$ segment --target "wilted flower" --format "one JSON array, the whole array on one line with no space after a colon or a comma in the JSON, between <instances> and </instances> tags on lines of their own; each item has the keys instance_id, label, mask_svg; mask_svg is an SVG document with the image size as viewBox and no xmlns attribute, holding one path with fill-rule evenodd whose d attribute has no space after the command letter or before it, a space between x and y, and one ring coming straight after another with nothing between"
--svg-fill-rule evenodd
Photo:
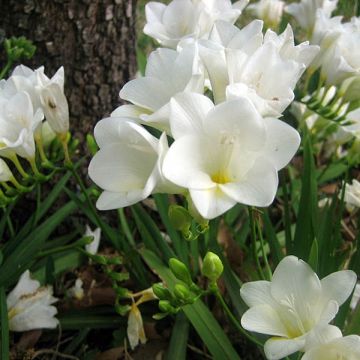
<instances>
[{"instance_id":1,"label":"wilted flower","mask_svg":"<svg viewBox=\"0 0 360 360\"><path fill-rule=\"evenodd\" d=\"M216 106L205 96L197 94L182 93L174 97L171 103L171 111L170 122L172 134L176 140L171 146L165 158L163 168L164 174L171 182L188 189L192 202L200 214L208 220L222 214L239 202L244 204L256 206L268 206L273 200L276 193L278 182L277 171L286 165L295 153L300 143L299 134L292 128L283 122L273 118L262 118L248 99L241 98L223 103Z\"/></svg>"},{"instance_id":2,"label":"wilted flower","mask_svg":"<svg viewBox=\"0 0 360 360\"><path fill-rule=\"evenodd\" d=\"M322 359L333 360L343 359L350 360L355 360L360 358L360 336L356 335L351 335L343 337L340 329L334 326L324 326L318 328L309 335L307 339L306 350L305 354L302 356L301 360L318 360Z\"/></svg>"},{"instance_id":3,"label":"wilted flower","mask_svg":"<svg viewBox=\"0 0 360 360\"><path fill-rule=\"evenodd\" d=\"M250 4L247 8L247 10L250 10L254 16L260 19L264 20L265 25L270 28L274 28L278 27L279 23L280 23L284 8L285 2L281 0L261 0L253 4Z\"/></svg>"},{"instance_id":4,"label":"wilted flower","mask_svg":"<svg viewBox=\"0 0 360 360\"><path fill-rule=\"evenodd\" d=\"M257 281L244 284L240 291L241 296L250 309L246 311L241 320L242 326L247 330L274 336L265 343L264 350L267 358L273 360L280 359L298 351L305 351L308 337L318 326L325 326L334 318L339 308L350 295L355 285L358 276L352 271L345 270L333 273L320 280L316 274L306 263L293 256L287 256L278 265L273 275L272 281Z\"/></svg>"},{"instance_id":5,"label":"wilted flower","mask_svg":"<svg viewBox=\"0 0 360 360\"><path fill-rule=\"evenodd\" d=\"M250 0L242 0L232 4L230 0L173 0L167 5L157 2L149 2L145 8L147 22L144 28L144 33L154 38L163 46L175 48L181 40L190 38L194 39L207 38L215 21L222 20L234 23L240 15L242 10Z\"/></svg>"},{"instance_id":6,"label":"wilted flower","mask_svg":"<svg viewBox=\"0 0 360 360\"><path fill-rule=\"evenodd\" d=\"M89 244L85 245L85 248L87 252L93 255L95 255L98 251L99 246L100 244L101 232L101 228L96 228L93 232L91 229L88 224L87 226L86 224L86 230L84 235L93 237L93 241Z\"/></svg>"},{"instance_id":7,"label":"wilted flower","mask_svg":"<svg viewBox=\"0 0 360 360\"><path fill-rule=\"evenodd\" d=\"M141 304L145 302L150 301L157 299L151 287L136 294L131 294L130 293L131 297L135 297L140 296L139 301L138 299L135 303L134 299L129 312L128 319L127 334L129 341L131 349L134 349L139 343L145 344L147 340L144 329L141 313L138 307Z\"/></svg>"},{"instance_id":8,"label":"wilted flower","mask_svg":"<svg viewBox=\"0 0 360 360\"><path fill-rule=\"evenodd\" d=\"M338 0L301 0L301 3L293 3L285 7L285 11L295 17L296 20L302 28L311 34L312 30L313 30L316 18L316 13L318 9L322 9L322 10L327 17L330 17L331 13L335 10Z\"/></svg>"},{"instance_id":9,"label":"wilted flower","mask_svg":"<svg viewBox=\"0 0 360 360\"><path fill-rule=\"evenodd\" d=\"M161 191L168 192L177 191L178 189L163 178L161 167L163 160L168 148L167 139L165 133L158 139L150 134L146 129L139 125L124 118L111 117L102 120L95 126L95 137L100 149L90 162L89 169L89 175L94 182L99 186L104 189L97 202L97 207L101 210L116 209L122 207L128 206L145 199L152 193Z\"/></svg>"},{"instance_id":10,"label":"wilted flower","mask_svg":"<svg viewBox=\"0 0 360 360\"><path fill-rule=\"evenodd\" d=\"M23 273L14 289L7 295L7 304L9 320L9 329L13 331L25 331L44 328L54 328L58 325L58 321L55 317L57 310L55 306L51 306L58 300L53 295L52 286L41 287L39 282L31 279L29 271L28 270Z\"/></svg>"}]
</instances>

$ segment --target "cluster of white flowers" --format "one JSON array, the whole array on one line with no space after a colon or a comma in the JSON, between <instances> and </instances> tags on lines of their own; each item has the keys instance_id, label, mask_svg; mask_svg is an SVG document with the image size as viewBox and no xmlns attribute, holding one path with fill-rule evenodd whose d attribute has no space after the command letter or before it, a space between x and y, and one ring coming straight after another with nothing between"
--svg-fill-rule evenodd
<instances>
[{"instance_id":1,"label":"cluster of white flowers","mask_svg":"<svg viewBox=\"0 0 360 360\"><path fill-rule=\"evenodd\" d=\"M104 190L96 205L101 210L114 209L130 205L140 201L157 192L184 194L188 199L190 206L204 218L209 219L219 216L238 203L263 207L271 204L276 194L278 183L277 172L291 160L298 148L300 141L298 132L278 118L294 99L294 88L300 77L319 51L319 47L305 42L295 46L293 32L289 25L280 36L271 30L263 34L263 21L255 20L240 30L233 24L248 1L238 2L232 5L229 1L174 0L168 5L152 2L146 6L147 22L144 30L164 45L172 48L159 48L150 54L144 76L128 82L120 91L120 97L132 104L120 106L107 118L100 121L95 128L95 137L100 149L90 163L89 174L93 181ZM172 138L170 148L168 144L168 136ZM192 15L179 17L179 13ZM154 129L150 134L149 127Z\"/></svg>"},{"instance_id":2,"label":"cluster of white flowers","mask_svg":"<svg viewBox=\"0 0 360 360\"><path fill-rule=\"evenodd\" d=\"M10 77L6 80L0 80L0 156L11 158L16 155L32 161L35 157L35 141L41 136L44 129L48 134L50 125L52 131L58 134L63 134L67 132L69 127L69 114L67 101L63 91L64 83L64 69L61 67L51 79L45 75L43 66L34 71L23 65L19 65L15 69ZM44 114L47 122L43 122ZM48 128L43 129L44 125Z\"/></svg>"},{"instance_id":3,"label":"cluster of white flowers","mask_svg":"<svg viewBox=\"0 0 360 360\"><path fill-rule=\"evenodd\" d=\"M271 360L280 359L298 351L305 352L301 360L338 359L358 359L360 355L360 336L352 335L343 337L340 329L328 323L334 319L340 307L351 294L357 281L357 276L353 271L345 270L333 273L320 280L316 274L309 265L294 256L287 256L278 265L273 275L272 281L260 281L250 282L243 285L240 292L241 296L250 309L246 311L241 320L242 326L247 330L274 336L265 342L264 350L267 358Z\"/></svg>"}]
</instances>

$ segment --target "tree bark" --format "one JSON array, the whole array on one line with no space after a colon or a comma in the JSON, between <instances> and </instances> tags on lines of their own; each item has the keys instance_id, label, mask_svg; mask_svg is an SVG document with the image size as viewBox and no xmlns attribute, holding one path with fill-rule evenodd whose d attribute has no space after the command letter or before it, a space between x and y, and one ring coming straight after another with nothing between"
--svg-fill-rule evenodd
<instances>
[{"instance_id":1,"label":"tree bark","mask_svg":"<svg viewBox=\"0 0 360 360\"><path fill-rule=\"evenodd\" d=\"M121 86L136 74L135 31L135 20L136 0L0 0L0 27L5 33L5 37L18 36L24 36L33 41L37 48L35 56L24 64L34 69L44 64L46 74L51 77L60 66L64 66L66 75L65 90L70 105L71 131L83 140L85 134L92 131L95 123L100 119L109 114L120 102L118 95Z\"/></svg>"}]
</instances>

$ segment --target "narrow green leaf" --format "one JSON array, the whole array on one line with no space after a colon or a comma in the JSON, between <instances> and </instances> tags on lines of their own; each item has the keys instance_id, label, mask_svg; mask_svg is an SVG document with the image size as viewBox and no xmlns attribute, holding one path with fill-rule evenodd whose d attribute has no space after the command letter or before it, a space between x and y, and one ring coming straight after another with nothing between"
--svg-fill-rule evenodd
<instances>
[{"instance_id":1,"label":"narrow green leaf","mask_svg":"<svg viewBox=\"0 0 360 360\"><path fill-rule=\"evenodd\" d=\"M9 334L8 313L6 300L6 296L4 287L0 287L0 309L1 331L1 359L5 360L9 359Z\"/></svg>"},{"instance_id":2,"label":"narrow green leaf","mask_svg":"<svg viewBox=\"0 0 360 360\"><path fill-rule=\"evenodd\" d=\"M171 257L175 257L175 254L164 238L161 234L159 228L146 211L142 208L140 204L137 204L131 207L138 229L143 240L146 246L153 251L160 252L164 257L167 262Z\"/></svg>"},{"instance_id":3,"label":"narrow green leaf","mask_svg":"<svg viewBox=\"0 0 360 360\"><path fill-rule=\"evenodd\" d=\"M211 353L215 360L239 360L240 358L233 347L229 339L226 335L221 327L216 320L213 315L201 300L197 300L194 304L185 306L183 310L185 314ZM140 252L143 258L150 268L154 270L165 283L172 289L178 281L174 277L171 272L157 255L149 250L143 249Z\"/></svg>"},{"instance_id":4,"label":"narrow green leaf","mask_svg":"<svg viewBox=\"0 0 360 360\"><path fill-rule=\"evenodd\" d=\"M305 133L304 140L304 167L303 171L300 202L297 216L296 229L294 239L294 255L295 255L302 259L308 259L315 235L315 230L317 223L317 186L314 172L315 168L311 144L309 135Z\"/></svg>"},{"instance_id":5,"label":"narrow green leaf","mask_svg":"<svg viewBox=\"0 0 360 360\"><path fill-rule=\"evenodd\" d=\"M165 356L165 360L186 360L187 346L189 330L189 322L184 313L180 312L176 317L175 324L171 336L170 343Z\"/></svg>"},{"instance_id":6,"label":"narrow green leaf","mask_svg":"<svg viewBox=\"0 0 360 360\"><path fill-rule=\"evenodd\" d=\"M167 231L167 233L170 237L172 241L176 254L180 259L182 261L188 264L188 259L187 255L188 251L187 247L187 243L179 234L172 225L168 215L169 203L168 195L164 194L155 194L154 197L156 203L157 209L160 215L162 221Z\"/></svg>"},{"instance_id":7,"label":"narrow green leaf","mask_svg":"<svg viewBox=\"0 0 360 360\"><path fill-rule=\"evenodd\" d=\"M318 271L318 262L319 252L318 243L316 238L314 238L311 248L308 260L308 264L312 267L313 271L316 272Z\"/></svg>"},{"instance_id":8,"label":"narrow green leaf","mask_svg":"<svg viewBox=\"0 0 360 360\"><path fill-rule=\"evenodd\" d=\"M347 335L353 334L360 335L360 302L359 302L352 314L346 327L344 332L344 336Z\"/></svg>"},{"instance_id":9,"label":"narrow green leaf","mask_svg":"<svg viewBox=\"0 0 360 360\"><path fill-rule=\"evenodd\" d=\"M264 210L262 218L263 220L264 227L264 231L266 239L269 244L271 253L271 257L275 266L281 261L284 255L283 254L281 246L278 240L277 235L268 214L268 210Z\"/></svg>"}]
</instances>

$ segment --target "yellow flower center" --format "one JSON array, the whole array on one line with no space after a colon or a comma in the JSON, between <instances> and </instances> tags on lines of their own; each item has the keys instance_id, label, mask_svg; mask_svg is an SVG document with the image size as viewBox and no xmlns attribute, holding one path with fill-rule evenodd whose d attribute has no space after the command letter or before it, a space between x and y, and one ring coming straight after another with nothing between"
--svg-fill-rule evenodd
<instances>
[{"instance_id":1,"label":"yellow flower center","mask_svg":"<svg viewBox=\"0 0 360 360\"><path fill-rule=\"evenodd\" d=\"M225 172L219 171L211 176L212 181L218 184L225 184L231 182L231 180L227 173Z\"/></svg>"}]
</instances>

